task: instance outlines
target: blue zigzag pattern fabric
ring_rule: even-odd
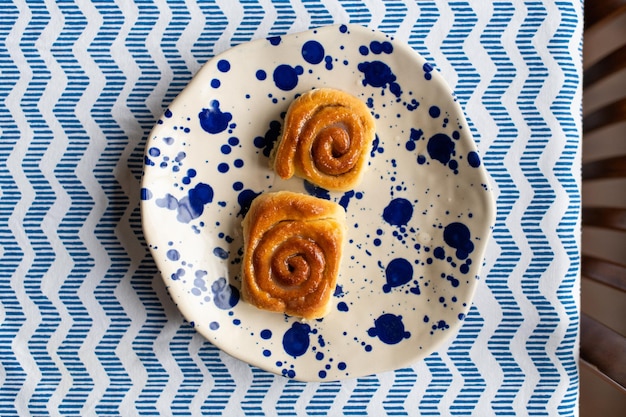
[[[97,0],[0,0],[0,415],[30,415],[215,415],[244,416],[351,415],[428,416],[471,415],[524,416],[577,415],[578,300],[580,184],[579,180],[582,4],[580,0],[471,1],[315,0]],[[412,367],[342,382],[305,383],[275,376],[227,356],[197,334],[174,307],[144,241],[139,206],[145,139],[158,117],[206,61],[232,46],[263,37],[281,35],[335,23],[354,23],[380,30],[408,43],[448,79],[467,115],[497,196],[497,216],[480,286],[473,305],[457,338]]]

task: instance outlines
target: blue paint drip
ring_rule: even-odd
[[[309,325],[304,323],[294,322],[291,327],[284,333],[282,344],[286,353],[295,358],[303,355],[308,349],[310,344],[309,335],[311,333],[311,329]]]
[[[474,168],[478,168],[481,164],[481,161],[479,156],[477,152],[472,151],[468,153],[467,160],[469,165]]]
[[[302,47],[301,53],[305,61],[311,64],[319,64],[324,58],[325,52],[323,46],[318,42],[314,40],[306,41]]]
[[[453,288],[454,287],[458,287],[460,283],[458,279],[457,280],[454,276],[448,275],[446,276],[446,280],[450,282]]]
[[[330,200],[331,197],[329,191],[321,187],[315,185],[305,180],[304,183],[304,187],[307,193],[318,198],[329,200]]]
[[[171,249],[166,252],[166,254],[167,258],[172,261],[178,261],[180,258],[180,253],[175,249]]]
[[[211,285],[211,289],[214,295],[214,299],[215,305],[219,308],[223,310],[228,310],[234,307],[238,302],[240,297],[239,292],[236,288],[229,284],[225,278],[220,278]]]
[[[407,200],[403,198],[396,198],[390,202],[388,206],[384,208],[383,215],[383,219],[388,223],[392,225],[399,226],[405,226],[410,220],[412,216],[413,212],[413,205]]]
[[[267,75],[265,71],[260,69],[261,70],[256,71],[256,78],[261,81],[265,80],[267,77]]]
[[[346,192],[340,199],[338,203],[340,205],[347,211],[348,206],[351,199],[355,196],[355,192],[353,190],[349,190],[351,191]]]
[[[196,186],[188,191],[188,195],[184,197],[179,201],[175,197],[168,193],[162,198],[156,200],[157,207],[166,208],[170,210],[177,210],[177,220],[182,223],[188,223],[192,220],[201,216],[204,210],[204,206],[209,203],[212,202],[214,193],[210,185],[203,183],[198,183]]]
[[[224,249],[219,247],[215,247],[213,251],[213,254],[219,258],[222,259],[228,259],[229,255],[228,251],[227,251]]]
[[[437,106],[431,106],[429,109],[429,115],[433,118],[437,118],[439,117],[441,112],[439,107]]]
[[[455,222],[445,226],[443,236],[444,240],[448,245],[457,250],[456,253],[457,258],[465,260],[474,249],[474,245],[471,240],[471,236],[469,228],[461,222]]]
[[[273,37],[268,37],[267,39],[270,43],[271,45],[276,46],[280,44],[281,42],[281,37],[279,36],[271,36]]]
[[[341,297],[345,295],[345,294],[343,291],[343,287],[340,285],[336,285],[336,287],[333,296],[337,297]]]
[[[371,62],[363,62],[358,64],[357,68],[364,74],[364,78],[362,82],[364,86],[370,85],[374,87],[380,87],[385,88],[389,85],[390,90],[396,97],[400,97],[401,93],[401,87],[395,82],[397,78],[388,65],[380,61],[373,61]]]
[[[455,145],[451,138],[445,134],[439,133],[431,137],[428,142],[427,147],[427,151],[432,159],[434,159],[440,162],[445,165],[450,161],[455,152]]]
[[[276,67],[273,73],[273,79],[276,86],[280,89],[284,91],[290,91],[294,89],[298,83],[298,76],[303,73],[303,68],[300,66],[292,67],[286,64],[281,64]]]
[[[218,61],[217,66],[217,67],[219,71],[224,73],[229,71],[231,67],[230,62],[224,59],[222,59]]]
[[[212,100],[210,103],[209,108],[203,108],[201,112],[198,115],[202,129],[209,133],[214,134],[220,133],[227,129],[232,118],[232,114],[228,112],[223,112],[219,109],[220,104],[218,100]]]
[[[245,189],[240,192],[237,198],[240,208],[238,215],[244,217],[248,211],[252,202],[257,196],[262,193],[257,193],[249,189]]]
[[[349,309],[348,305],[344,302],[339,302],[337,306],[338,311],[347,312],[349,311]]]
[[[383,292],[387,293],[391,292],[392,288],[404,285],[413,279],[413,268],[410,262],[403,258],[396,258],[389,262],[385,270],[386,282],[383,286]]]
[[[141,200],[146,201],[152,199],[153,195],[151,191],[147,188],[141,188],[140,195]]]
[[[281,131],[281,123],[277,121],[271,121],[268,129],[263,137],[259,136],[254,138],[253,142],[256,148],[263,149],[263,156],[269,157],[272,149],[275,143],[278,139],[280,135]]]
[[[384,344],[396,344],[400,342],[404,339],[408,339],[410,337],[410,333],[405,331],[404,325],[402,321],[402,316],[397,316],[390,313],[383,314],[374,321],[374,327],[370,328],[367,332],[370,337],[378,337]]]

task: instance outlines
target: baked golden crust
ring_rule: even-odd
[[[342,207],[333,202],[302,194],[286,191],[259,195],[252,203],[243,221],[244,248],[241,291],[243,299],[258,308],[310,319],[320,318],[327,314],[330,308],[330,300],[335,289],[345,238],[345,213]]]
[[[281,178],[287,179],[295,175],[301,177],[318,186],[331,190],[345,191],[354,188],[360,181],[366,166],[375,134],[375,122],[367,106],[359,99],[345,92],[329,88],[321,88],[304,93],[291,104],[286,115],[282,133],[272,153],[272,164],[275,171]]]

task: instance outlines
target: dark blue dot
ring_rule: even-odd
[[[346,33],[348,31],[348,27],[344,24],[342,24],[341,26],[340,24],[339,31],[342,33]]]
[[[431,158],[436,160],[440,162],[446,166],[455,152],[455,144],[450,137],[443,133],[438,133],[431,137],[428,142],[427,146],[427,150]]]
[[[224,144],[226,145],[222,145],[220,149],[223,155],[224,154],[230,154],[232,150],[232,148],[228,145]]]
[[[417,163],[421,165],[425,164],[426,162],[426,157],[423,155],[418,155],[417,159]]]
[[[458,222],[449,224],[445,227],[443,236],[446,243],[453,248],[457,249],[456,254],[457,258],[462,259],[466,259],[470,253],[474,250],[474,245],[471,239],[470,229],[465,225]]]
[[[265,71],[263,70],[260,70],[256,71],[256,78],[261,81],[266,79],[267,75]]]
[[[237,146],[239,143],[240,142],[238,138],[236,137],[231,137],[228,139],[228,143],[232,146]]]
[[[384,53],[389,54],[393,52],[393,46],[390,42],[386,41],[385,41],[383,42],[382,43],[382,50]]]
[[[220,173],[224,173],[228,172],[229,168],[229,165],[226,163],[220,163],[217,168]]]
[[[266,358],[267,357],[271,356],[271,351],[266,349],[264,351],[263,349],[263,354]]]
[[[327,374],[327,372],[323,370],[320,370],[318,374],[319,377],[322,378],[326,378]]]
[[[180,255],[179,252],[175,249],[169,249],[166,254],[167,258],[173,261],[177,261],[180,259]]]
[[[388,206],[384,209],[383,213],[383,217],[386,222],[392,225],[399,226],[403,226],[407,224],[411,218],[413,214],[413,206],[411,202],[403,198],[396,198],[390,202]]]
[[[340,362],[337,364],[337,368],[340,370],[344,370],[348,367],[347,366],[345,362]]]
[[[219,247],[215,247],[213,251],[213,254],[219,258],[222,259],[228,259],[229,255],[228,251],[227,251],[224,249]]]
[[[481,164],[480,158],[477,152],[472,151],[468,153],[467,159],[470,166],[476,168],[480,166]]]
[[[203,108],[201,112],[198,115],[201,126],[206,132],[213,134],[219,133],[227,129],[228,125],[232,119],[232,114],[228,112],[222,112],[220,109],[220,103],[216,100],[211,100],[209,108]]]
[[[262,339],[267,340],[271,338],[272,337],[272,333],[271,330],[267,329],[265,329],[261,331],[260,335]]]
[[[193,178],[197,175],[197,173],[195,169],[191,168],[192,169],[188,169],[187,174],[188,177]]]
[[[325,60],[326,64],[325,63],[325,68],[328,70],[332,70],[333,68],[332,61],[332,57],[328,56],[326,56],[324,60]]]
[[[383,343],[390,344],[396,344],[410,337],[410,333],[406,331],[402,320],[402,316],[397,316],[390,313],[386,313],[374,320],[374,326],[367,331],[368,335],[372,337],[378,337]]]
[[[233,183],[233,188],[235,191],[239,191],[243,189],[244,185],[242,182],[236,181],[238,182]]]
[[[337,309],[340,311],[345,312],[349,311],[348,305],[344,302],[340,302],[339,304],[338,302]]]
[[[174,115],[173,114],[170,109],[166,109],[164,113],[164,115],[166,118],[170,118]]]
[[[149,155],[153,157],[156,157],[160,155],[160,151],[159,149],[155,147],[150,147],[148,151]]]
[[[220,87],[221,83],[219,79],[212,79],[211,82],[211,87],[216,88]]]
[[[243,167],[244,163],[245,162],[241,159],[235,159],[233,163],[235,167],[239,168]]]
[[[290,91],[294,89],[298,83],[298,73],[302,74],[302,67],[298,66],[294,68],[289,65],[285,64],[281,64],[276,67],[273,73],[273,79],[276,86],[280,89],[284,91]]]
[[[410,141],[406,142],[405,146],[408,151],[414,151],[416,149],[416,145],[414,141]]]
[[[309,336],[311,329],[309,325],[297,322],[293,322],[291,328],[286,331],[283,337],[283,347],[286,353],[295,358],[303,355],[308,349],[310,343]]]
[[[373,242],[374,245],[378,247],[379,246],[382,244],[381,239],[377,238],[375,238]]]
[[[221,72],[227,72],[229,71],[231,67],[229,61],[225,60],[226,59],[222,59],[218,61],[217,66],[218,70]]]
[[[321,62],[324,58],[325,51],[322,45],[318,42],[314,40],[306,41],[302,47],[301,53],[305,61],[311,64],[317,64]]]
[[[383,291],[387,293],[391,292],[392,288],[401,286],[409,282],[413,276],[413,268],[410,262],[403,258],[396,258],[389,262],[385,270],[386,284],[383,285]]]
[[[440,111],[439,107],[435,106],[431,106],[429,109],[429,113],[431,117],[435,118],[439,117],[441,112]]]
[[[452,138],[456,140],[460,139],[460,133],[458,131],[454,131],[452,134]]]
[[[273,37],[268,37],[267,39],[270,43],[271,45],[275,46],[279,45],[281,41],[281,37],[279,36],[271,36]]]
[[[317,352],[316,355],[316,359],[319,361],[323,360],[324,356],[325,355],[321,352]]]
[[[370,50],[375,54],[380,54],[382,51],[382,45],[380,42],[376,41],[372,41],[370,44]]]

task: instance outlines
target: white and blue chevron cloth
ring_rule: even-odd
[[[408,416],[528,416],[577,415],[578,390],[579,256],[582,0],[518,0],[489,1],[293,0],[0,0],[0,415],[152,416],[157,415],[295,416],[299,415]],[[408,43],[444,74],[465,111],[496,193],[497,218],[477,296],[457,338],[411,368],[332,383],[303,383],[269,374],[224,354],[196,333],[170,300],[143,238],[139,205],[144,146],[148,133],[162,112],[206,60],[232,46],[253,39],[295,32],[334,23],[355,23],[380,30]]]

